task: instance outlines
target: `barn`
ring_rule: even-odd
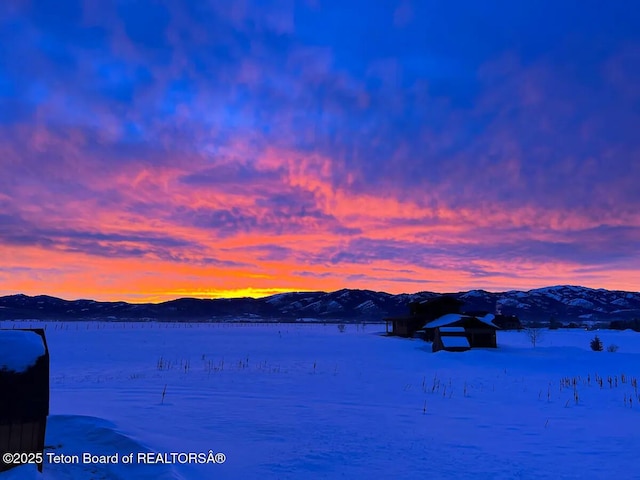
[[[0,402],[0,455],[7,453],[36,453],[43,454],[46,423],[49,412],[49,354],[44,329],[17,330],[0,330]],[[0,462],[0,472],[16,466]],[[42,472],[42,461],[37,467]]]

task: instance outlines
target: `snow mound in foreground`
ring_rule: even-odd
[[[0,370],[4,370],[16,372],[23,372],[36,363],[37,359],[45,354],[45,348],[41,336],[35,332],[18,330],[2,330],[0,333]]]
[[[148,480],[156,479],[165,480],[182,480],[181,476],[176,473],[170,465],[162,464],[123,464],[121,461],[115,464],[82,464],[82,456],[85,452],[94,455],[113,455],[118,452],[120,458],[131,453],[146,452],[151,450],[134,439],[120,433],[112,423],[97,417],[65,415],[55,415],[48,418],[45,446],[45,456],[42,475],[34,465],[25,465],[0,474],[0,480],[81,480],[94,479],[127,480],[131,479]],[[64,455],[78,455],[81,459],[79,464],[61,464],[51,463],[47,454]]]

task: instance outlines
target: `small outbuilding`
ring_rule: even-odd
[[[457,313],[455,314],[447,314],[425,325],[425,330],[433,342],[432,349],[435,353],[440,350],[457,351],[463,351],[472,348],[497,348],[496,330],[499,328],[492,322],[494,315],[490,314],[480,317]]]
[[[469,350],[471,346],[467,337],[464,327],[458,326],[454,327],[439,327],[434,330],[433,351],[445,350],[448,351],[464,351]]]
[[[43,453],[47,417],[49,413],[49,354],[44,329],[17,330],[0,329],[0,455],[7,453]],[[7,470],[19,464],[0,463],[0,471]],[[42,472],[42,462],[37,467]]]

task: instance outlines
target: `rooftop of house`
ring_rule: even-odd
[[[500,328],[492,322],[494,318],[494,314],[488,314],[484,316],[480,317],[476,317],[463,314],[454,313],[450,313],[442,316],[426,324],[424,328],[435,328],[448,326],[461,320],[465,318],[476,318],[481,322],[495,329]]]
[[[421,305],[425,305],[445,303],[457,304],[461,305],[465,302],[450,296],[445,295],[438,297],[424,300],[417,302]]]

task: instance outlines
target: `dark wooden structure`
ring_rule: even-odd
[[[462,349],[477,348],[497,348],[497,340],[496,331],[498,327],[492,323],[493,315],[488,315],[481,317],[472,316],[464,314],[447,314],[425,325],[425,330],[432,333],[433,344],[432,348],[434,352],[444,349],[446,350],[459,351]],[[468,343],[468,348],[464,348],[467,344],[460,339],[455,337],[465,337]]]
[[[32,345],[38,342],[27,335],[32,334],[40,337],[42,342],[42,354],[34,360],[33,364],[17,371],[10,369],[3,361],[11,352],[0,350],[0,456],[5,453],[43,453],[47,417],[49,413],[49,354],[44,329],[31,329],[27,330],[0,330],[0,336],[4,334],[14,342],[11,346],[11,350],[21,348],[20,343],[21,338],[29,341]],[[8,465],[0,461],[0,472],[18,465]],[[18,336],[9,332],[24,332],[25,335]],[[42,472],[42,462],[37,467]]]
[[[384,319],[386,323],[386,333],[392,335],[404,337],[412,337],[414,333],[420,329],[425,323],[418,318],[409,316],[404,316],[402,317],[388,317]],[[391,331],[389,331],[389,324],[391,324]]]
[[[409,305],[409,315],[396,317],[389,317],[384,319],[386,323],[386,330],[388,334],[406,337],[412,337],[429,322],[442,316],[449,313],[458,313],[463,305],[463,302],[447,295],[443,295],[432,299],[418,302],[411,302]],[[391,324],[391,331],[389,331],[389,324]]]
[[[497,326],[502,330],[521,330],[523,327],[519,319],[516,315],[510,315],[496,314],[493,323]]]
[[[462,307],[463,302],[451,296],[445,295],[432,299],[419,302],[411,302],[409,305],[410,315],[424,318],[430,321],[449,313],[459,313]]]
[[[469,350],[471,346],[467,337],[464,327],[439,327],[435,329],[432,349],[433,353],[442,350],[456,352]]]

